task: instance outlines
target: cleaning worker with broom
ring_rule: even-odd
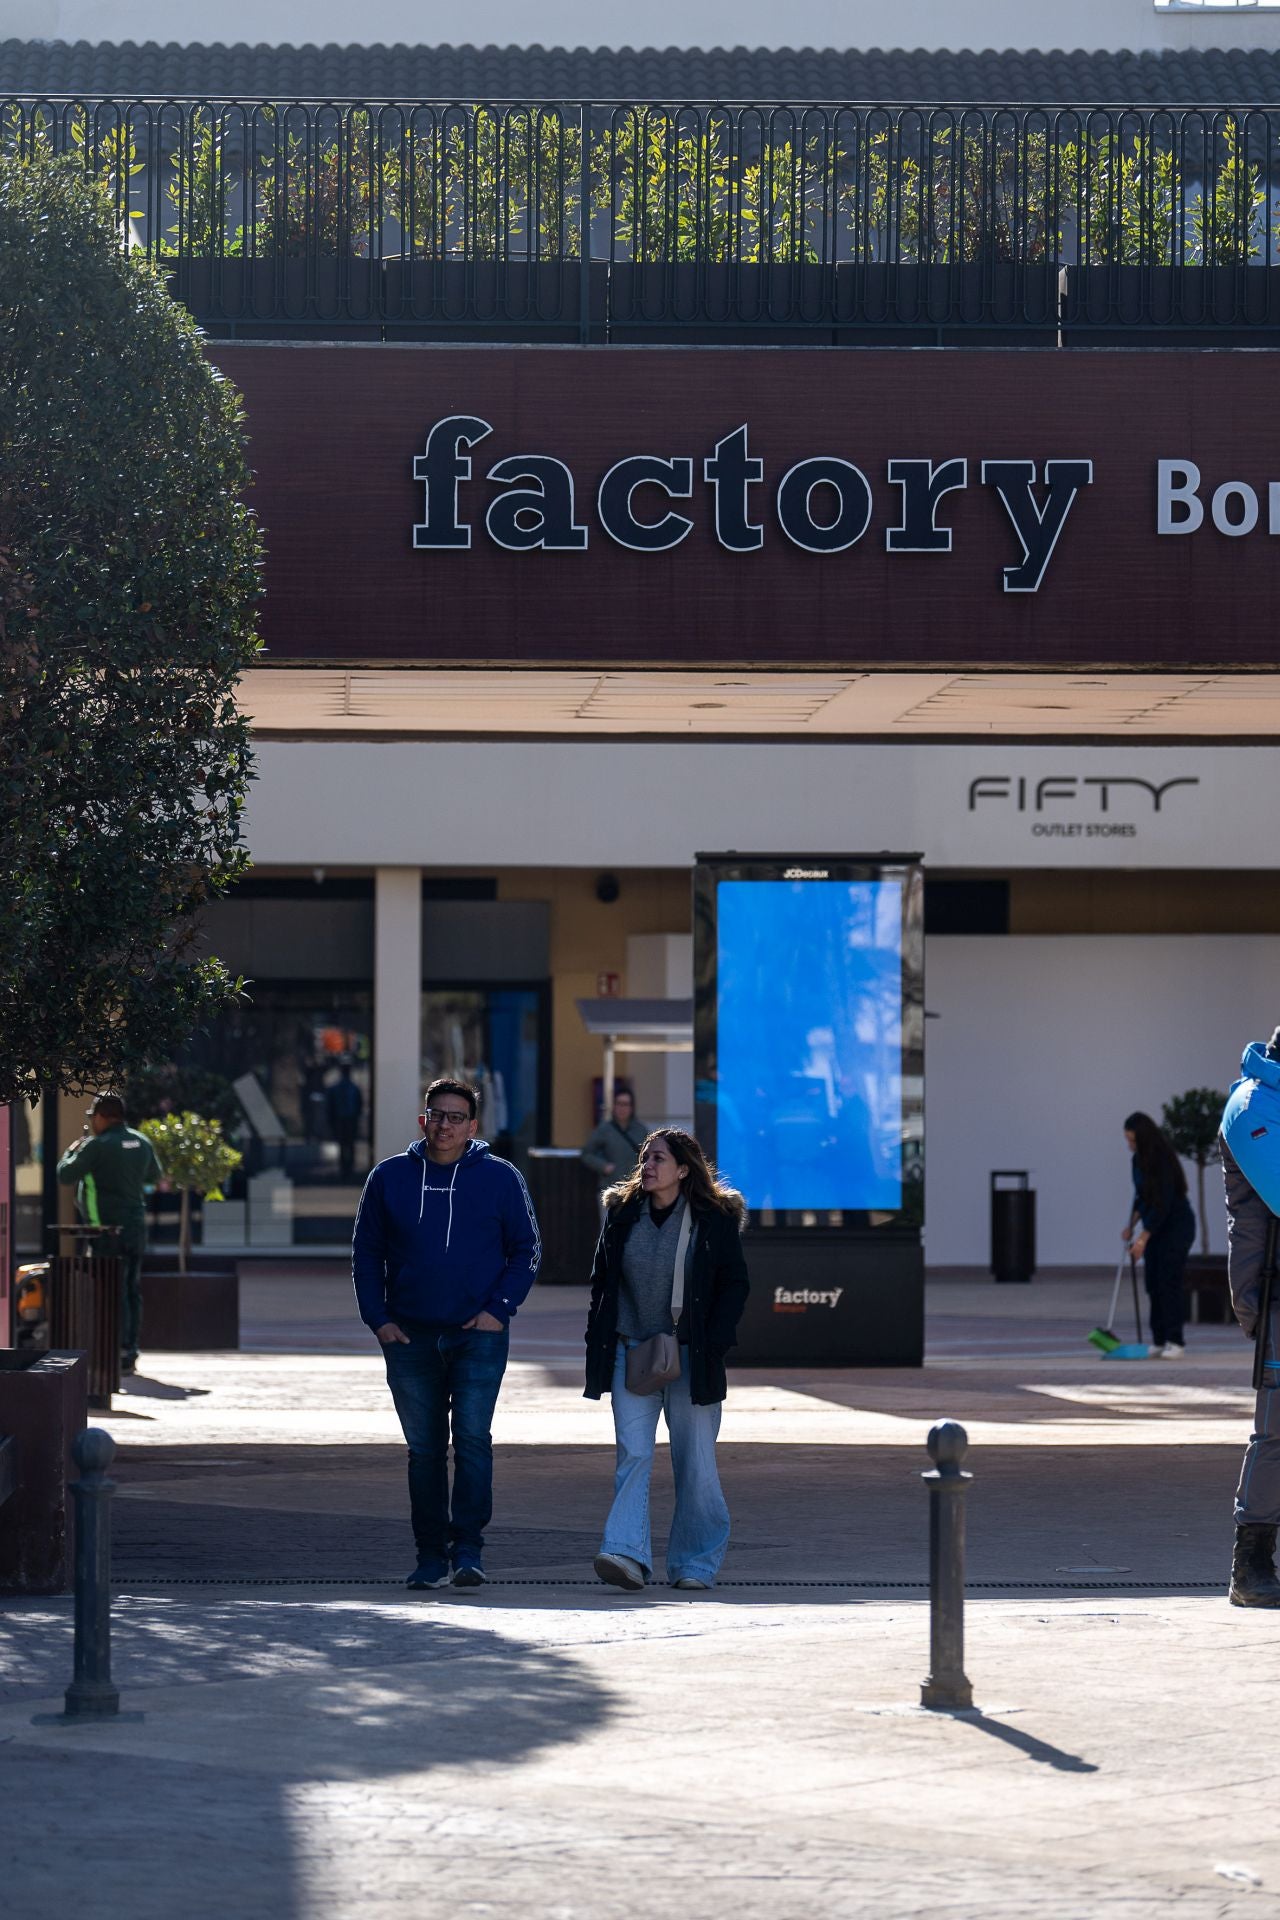
[[[1129,1221],[1121,1233],[1132,1260],[1143,1259],[1152,1334],[1150,1357],[1165,1360],[1181,1359],[1184,1354],[1184,1281],[1186,1261],[1195,1238],[1195,1218],[1188,1198],[1186,1177],[1176,1152],[1154,1120],[1143,1111],[1132,1112],[1124,1119],[1124,1137],[1132,1155],[1134,1195]]]
[[[1229,1599],[1234,1606],[1280,1608],[1280,1585],[1275,1566],[1277,1527],[1280,1522],[1280,1365],[1274,1287],[1280,1206],[1280,1026],[1267,1044],[1251,1043],[1242,1055],[1242,1078],[1231,1088],[1219,1136],[1228,1214],[1228,1275],[1233,1310],[1244,1332],[1256,1342],[1253,1379],[1256,1395],[1255,1426],[1246,1450],[1235,1502],[1235,1539]]]

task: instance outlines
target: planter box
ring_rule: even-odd
[[[201,1260],[184,1276],[171,1269],[171,1256],[149,1256],[142,1275],[143,1304],[141,1342],[143,1354],[155,1351],[223,1351],[239,1349],[239,1278],[236,1263]]]
[[[801,337],[830,328],[853,344],[864,332],[982,328],[1057,338],[1059,262],[1049,259],[1021,262],[989,258],[939,264],[886,261],[794,262],[591,261],[589,325],[593,338],[620,330],[735,328],[768,333],[791,328]],[[364,258],[352,255],[257,259],[197,257],[166,262],[173,293],[205,323],[285,328],[325,325],[364,336],[403,329],[414,335],[476,333],[479,338],[580,337],[581,264],[573,259]],[[1084,340],[1094,332],[1261,332],[1280,323],[1280,266],[1069,265],[1064,325]]]
[[[1192,1324],[1222,1324],[1231,1322],[1234,1317],[1231,1308],[1226,1255],[1193,1255],[1188,1257],[1185,1272],[1185,1289],[1187,1317]]]
[[[195,258],[173,261],[169,267],[171,291],[203,322],[281,326],[325,324],[367,331],[389,327],[450,332],[479,326],[487,337],[521,337],[531,327],[576,339],[580,324],[581,275],[578,261],[473,260],[389,257],[377,260],[346,256],[309,258]],[[592,326],[604,327],[607,309],[608,269],[603,262],[591,266]]]
[[[1262,328],[1280,323],[1280,268],[1256,265],[1153,267],[1123,265],[1070,268],[1067,325],[1167,326],[1172,330],[1187,327],[1214,330],[1224,328]]]
[[[282,256],[262,259],[204,257],[176,260],[169,267],[171,291],[202,320],[239,322],[363,324],[378,319],[381,265],[356,256],[309,259]]]
[[[0,1592],[57,1593],[70,1585],[74,1564],[74,1515],[66,1484],[76,1474],[70,1449],[87,1422],[87,1370],[83,1355],[63,1352],[37,1353],[0,1350],[0,1434],[13,1440],[14,1489],[0,1510]]]

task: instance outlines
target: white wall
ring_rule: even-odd
[[[534,9],[524,0],[472,0],[465,11],[426,0],[370,0],[354,14],[344,0],[313,0],[304,11],[292,0],[219,0],[216,6],[169,0],[0,0],[0,34],[29,39],[206,43],[473,44],[568,46],[924,48],[1145,50],[1172,47],[1280,47],[1280,13],[1265,7],[1161,10],[1150,0],[971,0],[839,0],[794,0],[784,9],[768,0],[650,0],[644,10],[599,7],[598,0],[544,0]]]
[[[920,853],[937,866],[974,868],[1274,868],[1280,864],[1280,759],[1273,748],[1036,747],[787,743],[730,744],[705,739],[685,744],[484,742],[257,742],[258,775],[247,810],[247,842],[258,863],[329,867],[428,864],[450,866],[683,867],[699,852],[726,850],[808,853],[885,849]],[[1124,786],[1107,792],[1087,782],[1104,778],[1195,781],[1164,793],[1158,813],[1144,789]],[[1037,782],[1050,777],[1059,799],[1047,793],[1036,811]],[[973,780],[981,778],[987,795],[970,804]]]
[[[1198,1085],[1227,1090],[1248,1040],[1268,1037],[1280,1018],[1280,938],[1261,936],[933,938],[926,943],[926,1006],[941,1017],[926,1025],[926,1251],[929,1264],[986,1264],[989,1252],[989,1171],[1027,1167],[1038,1194],[1039,1258],[1042,1265],[1115,1262],[1130,1201],[1130,1175],[1121,1122],[1130,1111],[1143,1108],[1158,1121],[1164,1100]],[[1206,1173],[1211,1251],[1226,1250],[1220,1174]]]
[[[620,1068],[634,1084],[637,1114],[648,1123],[693,1126],[693,1077],[691,1053],[633,1053],[620,1056]],[[627,937],[625,991],[629,997],[687,999],[693,995],[693,947],[692,934],[633,934]]]

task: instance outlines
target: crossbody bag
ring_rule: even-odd
[[[686,1256],[691,1228],[691,1209],[686,1199],[677,1242],[671,1304],[672,1332],[655,1334],[627,1350],[625,1362],[625,1383],[628,1391],[638,1395],[650,1395],[679,1377],[681,1370],[680,1349],[676,1331],[684,1305]]]

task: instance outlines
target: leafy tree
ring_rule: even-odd
[[[203,356],[196,327],[137,253],[122,250],[120,225],[106,186],[87,179],[76,157],[22,159],[0,155],[0,894],[8,909],[0,957],[0,1102],[91,1084],[116,1084],[149,1059],[171,1057],[191,1031],[225,1006],[239,989],[219,960],[193,956],[197,911],[244,871],[240,819],[250,768],[248,725],[235,706],[236,677],[253,658],[260,541],[242,494],[248,478],[238,397]]]
[[[1198,1208],[1201,1232],[1201,1253],[1209,1254],[1209,1240],[1204,1181],[1206,1163],[1216,1154],[1218,1133],[1227,1095],[1206,1087],[1189,1091],[1165,1103],[1162,1109],[1162,1128],[1178,1155],[1192,1161],[1197,1169]]]
[[[225,1140],[220,1123],[188,1111],[142,1121],[139,1130],[151,1141],[169,1183],[180,1190],[179,1273],[187,1274],[191,1249],[191,1192],[199,1192],[207,1203],[223,1200],[222,1186],[242,1161],[243,1155]]]
[[[202,1068],[183,1064],[166,1063],[144,1067],[129,1076],[120,1089],[129,1119],[163,1117],[169,1113],[192,1110],[218,1120],[226,1131],[233,1132],[244,1120],[243,1110],[230,1080],[224,1075]]]

